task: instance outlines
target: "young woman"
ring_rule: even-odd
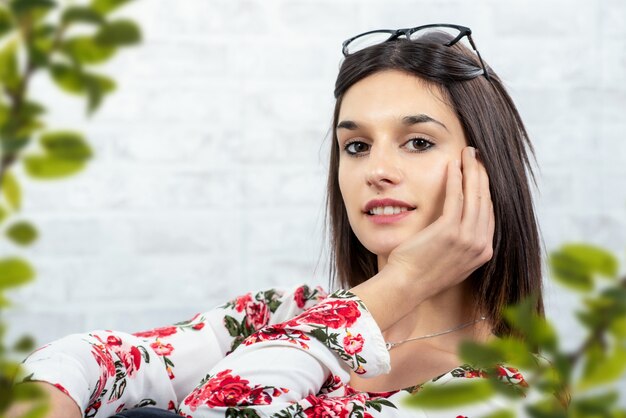
[[[497,75],[482,62],[467,27],[444,24],[397,30],[370,31],[345,41],[343,47],[345,58],[337,78],[327,198],[333,264],[331,281],[337,279],[341,288],[329,295],[322,289],[303,285],[290,289],[272,289],[246,294],[182,323],[132,335],[108,330],[64,337],[33,353],[25,362],[26,381],[34,381],[51,395],[54,405],[49,417],[164,417],[176,413],[188,417],[322,417],[478,416],[510,405],[510,399],[497,397],[464,408],[429,411],[410,410],[399,401],[423,387],[480,377],[484,374],[459,360],[457,349],[462,340],[483,341],[512,333],[501,317],[503,307],[532,294],[538,296],[536,310],[542,314],[540,246],[527,175],[532,172],[528,158],[532,149],[517,110]],[[526,385],[520,372],[502,365],[500,375],[512,385]],[[462,45],[467,38],[473,49]]]

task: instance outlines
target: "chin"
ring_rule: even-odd
[[[403,240],[396,237],[395,238],[389,237],[376,240],[369,236],[367,240],[359,240],[364,246],[369,251],[378,256],[387,255],[392,252],[395,248],[403,242]]]

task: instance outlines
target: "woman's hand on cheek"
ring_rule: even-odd
[[[475,148],[467,147],[462,150],[462,160],[451,161],[447,168],[446,191],[442,215],[433,223],[394,249],[389,255],[388,264],[392,268],[400,268],[407,272],[411,285],[417,286],[422,300],[459,283],[465,279],[476,269],[491,259],[493,252],[493,239],[495,223],[492,203],[489,188],[489,181],[485,168],[476,157]]]

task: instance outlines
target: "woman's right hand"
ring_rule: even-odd
[[[475,270],[490,260],[493,254],[493,241],[495,221],[489,186],[487,171],[477,157],[473,147],[465,147],[462,153],[462,168],[459,161],[450,162],[447,168],[446,193],[442,215],[434,222],[414,236],[396,247],[388,256],[388,264],[398,267],[407,272],[409,283],[419,287],[419,298],[425,299],[457,284],[464,280]]]
[[[20,383],[26,385],[36,385],[44,394],[49,399],[28,402],[24,401],[15,404],[10,407],[5,416],[8,418],[20,418],[26,416],[28,412],[36,408],[42,403],[48,402],[48,410],[44,417],[47,418],[81,418],[82,415],[78,406],[71,397],[52,385],[44,382],[29,382],[27,383]]]
[[[493,252],[493,239],[495,224],[494,212],[489,189],[489,181],[485,168],[476,157],[474,147],[465,147],[462,153],[462,161],[450,161],[447,168],[446,189],[442,215],[433,223],[399,245],[390,253],[386,265],[372,278],[351,289],[365,304],[383,331],[405,315],[426,299],[465,280],[472,272],[491,259]]]

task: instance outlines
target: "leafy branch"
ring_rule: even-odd
[[[614,256],[601,248],[584,244],[568,244],[550,254],[549,260],[552,276],[558,283],[580,294],[580,304],[575,316],[586,332],[572,350],[562,349],[554,327],[550,321],[536,314],[532,298],[505,310],[505,317],[520,336],[499,338],[484,344],[464,342],[460,350],[464,361],[483,371],[485,379],[470,379],[459,387],[433,387],[418,393],[409,400],[407,404],[424,408],[437,408],[464,405],[484,401],[497,394],[510,398],[512,406],[517,403],[517,410],[513,407],[495,411],[489,414],[488,418],[502,418],[515,417],[517,412],[536,418],[626,417],[626,409],[619,405],[619,394],[615,385],[619,379],[626,377],[626,277],[620,278],[618,262]],[[514,370],[522,370],[523,384],[513,384],[496,371],[504,365],[512,366]],[[456,392],[464,394],[458,397]]]
[[[82,171],[94,153],[82,133],[66,129],[49,130],[44,122],[46,106],[32,97],[31,82],[38,73],[46,74],[63,92],[85,98],[87,105],[87,115],[91,116],[102,104],[105,97],[115,90],[116,84],[111,78],[92,69],[112,59],[119,49],[138,44],[141,39],[140,29],[133,21],[115,17],[115,11],[133,0],[87,0],[81,5],[61,4],[53,0],[0,0],[0,232],[15,246],[28,246],[38,238],[38,231],[32,223],[20,218],[23,195],[16,171],[20,167],[26,175],[37,180],[49,180],[66,178]],[[7,325],[0,320],[0,416],[15,398],[30,398],[33,393],[19,393],[10,385],[20,366],[12,359],[16,352],[27,352],[34,346],[32,339],[26,336],[9,348],[4,341]],[[35,278],[35,268],[26,260],[18,256],[0,255],[0,313],[11,304],[5,294],[7,290],[26,284]],[[37,141],[36,150],[26,151],[33,141]]]

